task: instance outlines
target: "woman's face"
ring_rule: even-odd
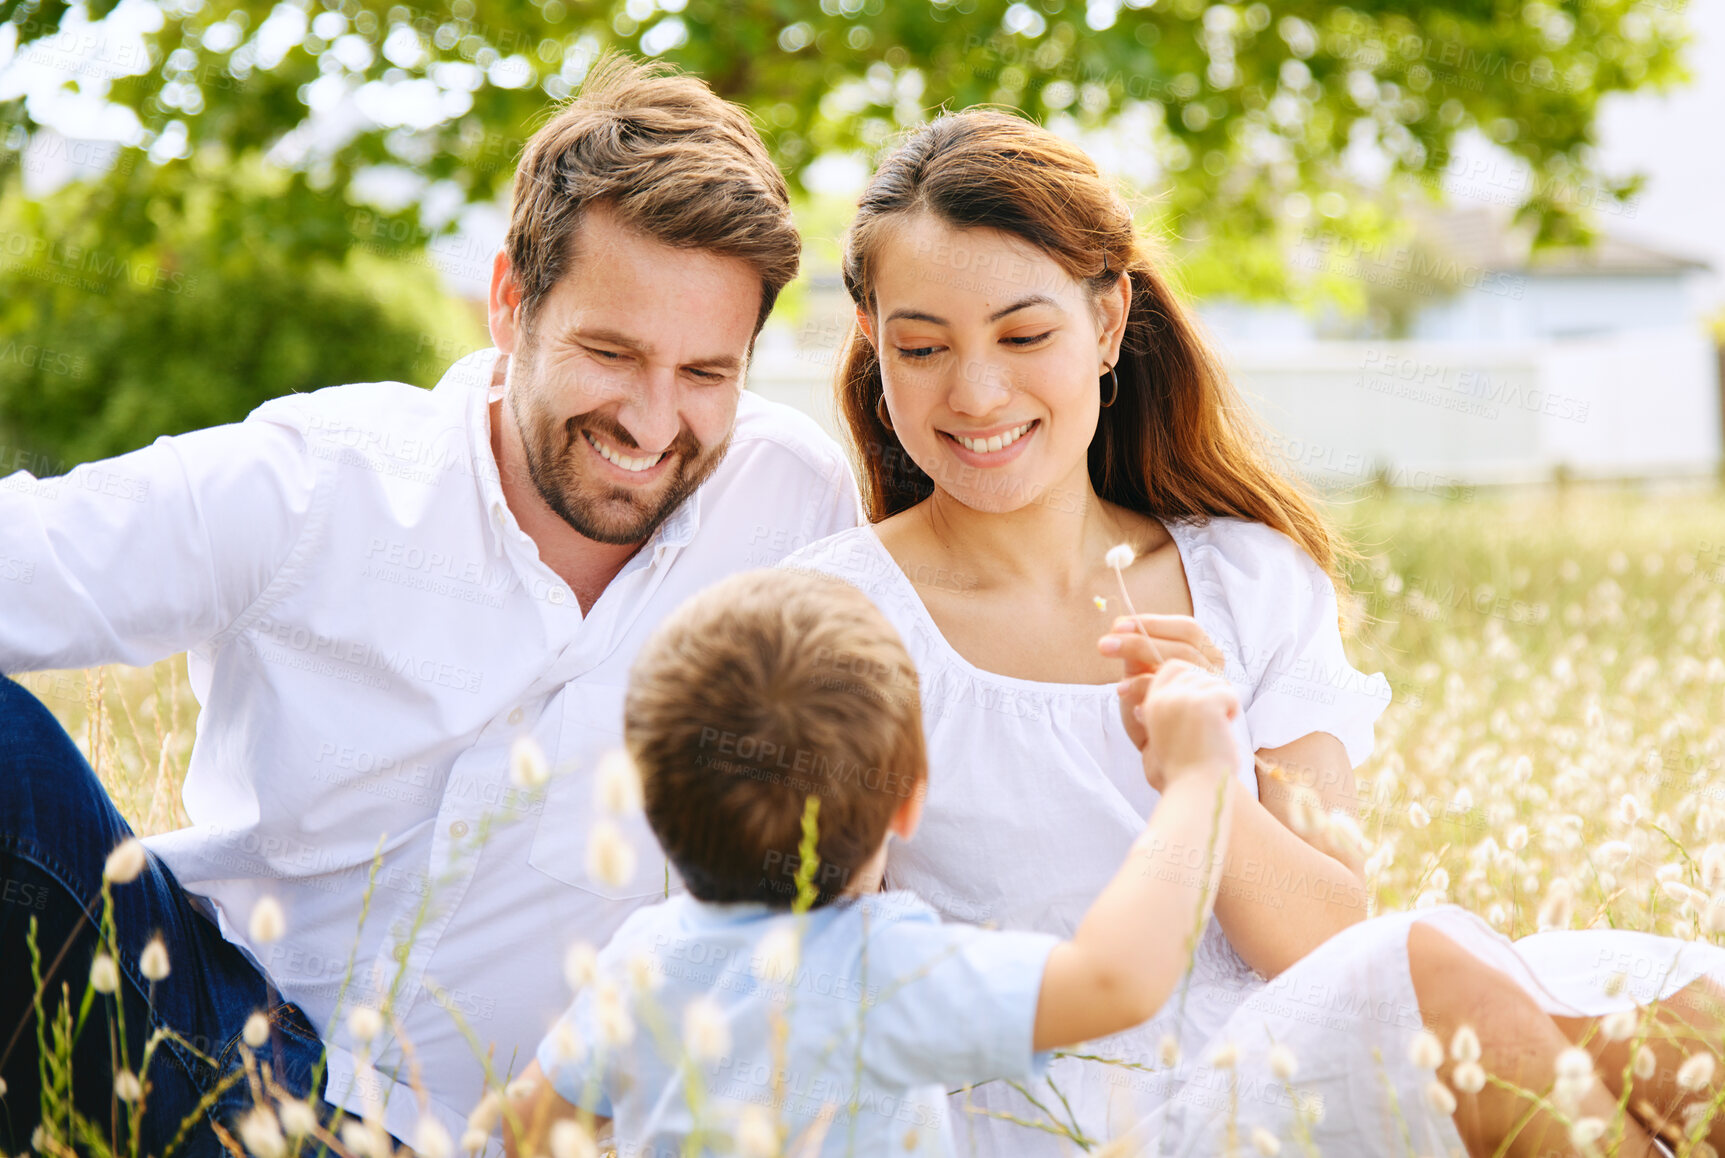
[[[1041,250],[1011,235],[988,229],[957,229],[928,214],[916,214],[888,233],[875,263],[875,311],[872,317],[859,310],[859,323],[877,349],[889,418],[908,456],[947,494],[972,509],[1000,514],[1038,501],[1076,511],[1088,487],[1086,455],[1097,426],[1101,396],[1099,380],[1116,361],[1129,298],[1127,278],[1098,299]]]

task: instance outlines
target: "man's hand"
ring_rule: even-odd
[[[1239,700],[1232,687],[1220,677],[1179,660],[1169,660],[1150,678],[1148,692],[1130,711],[1141,724],[1147,740],[1142,746],[1146,778],[1159,793],[1174,781],[1187,776],[1209,777],[1230,775],[1238,761],[1238,747],[1229,724],[1240,712]]]

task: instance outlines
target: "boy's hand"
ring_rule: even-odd
[[[1145,736],[1142,746],[1147,780],[1159,793],[1171,782],[1187,776],[1230,775],[1238,760],[1238,746],[1229,724],[1240,711],[1238,696],[1224,679],[1179,660],[1169,660],[1151,677],[1148,692],[1136,706],[1122,701],[1126,716],[1135,717]]]
[[[1224,671],[1225,657],[1194,618],[1190,616],[1141,614],[1135,617],[1123,616],[1116,620],[1110,633],[1100,638],[1098,648],[1102,654],[1119,658],[1123,662],[1125,679],[1121,686],[1121,715],[1128,734],[1141,750],[1147,741],[1143,728],[1132,709],[1142,701],[1151,686],[1151,679],[1164,663],[1179,660],[1217,674]]]

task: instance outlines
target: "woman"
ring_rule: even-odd
[[[1318,514],[1260,455],[1241,403],[1137,238],[1129,212],[1081,151],[1017,117],[977,111],[945,116],[914,134],[874,174],[847,240],[844,275],[858,313],[838,389],[875,523],[811,546],[789,562],[838,574],[867,591],[898,626],[919,666],[930,754],[929,798],[922,833],[892,851],[887,883],[918,892],[951,918],[1068,934],[1156,805],[1117,699],[1170,656],[1225,670],[1243,702],[1226,880],[1213,917],[1196,941],[1186,990],[1143,1029],[1055,1061],[1043,1082],[960,1091],[950,1102],[961,1153],[1054,1155],[1134,1129],[1160,1153],[1216,1154],[1252,1141],[1331,1156],[1406,1153],[1565,1153],[1586,1143],[1590,1117],[1612,1122],[1634,1043],[1602,1035],[1598,1017],[1660,996],[1696,1028],[1651,1042],[1660,1076],[1638,1083],[1617,1153],[1656,1153],[1649,1128],[1710,1096],[1671,1082],[1699,1031],[1718,1039],[1705,972],[1725,978],[1720,952],[1633,934],[1548,934],[1513,945],[1455,906],[1365,920],[1362,864],[1349,814],[1354,767],[1368,755],[1388,686],[1349,667],[1340,642],[1332,577],[1338,548]],[[1611,994],[1595,963],[1609,950],[1655,956],[1666,968],[1660,991]],[[1105,553],[1120,543],[1133,552],[1120,576],[1141,616],[1118,622]],[[1565,1075],[1543,1108],[1481,1076],[1482,1071],[1545,1094]],[[1578,1070],[1571,1043],[1584,1041],[1600,1075]],[[1449,1055],[1417,1036],[1424,1023],[1447,1045],[1467,1026]],[[1200,863],[1199,848],[1170,853]]]

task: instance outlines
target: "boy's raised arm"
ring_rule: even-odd
[[[1198,937],[1212,910],[1226,855],[1231,781],[1238,755],[1228,722],[1239,712],[1238,700],[1229,684],[1186,663],[1170,662],[1157,673],[1140,711],[1152,741],[1145,752],[1147,776],[1162,785],[1160,801],[1122,867],[1089,910],[1073,938],[1053,948],[1045,965],[1034,1027],[1034,1048],[1039,1051],[1069,1046],[1142,1024],[1160,1009],[1188,967]]]

